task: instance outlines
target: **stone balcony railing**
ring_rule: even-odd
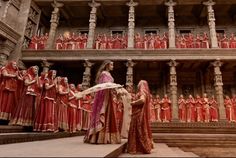
[[[151,50],[129,49],[124,49],[114,50],[116,49],[108,50],[96,50],[92,49],[76,50],[36,50],[38,51],[32,50],[22,50],[22,61],[40,61],[44,58],[48,60],[57,61],[74,61],[87,59],[90,60],[102,60],[106,59],[115,60],[125,60],[129,59],[136,60],[142,60],[153,61],[151,60],[160,61],[164,61],[173,59],[178,60],[214,60],[218,59],[225,60],[236,60],[236,49],[177,49],[169,49]]]

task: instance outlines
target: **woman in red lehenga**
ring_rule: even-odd
[[[155,105],[153,100],[153,96],[151,94],[150,97],[150,102],[151,112],[151,116],[150,120],[151,122],[155,122],[157,120],[155,112]]]
[[[234,114],[234,110],[232,100],[228,97],[230,96],[226,96],[224,102],[226,113],[226,117],[229,122],[236,122],[235,115]]]
[[[97,92],[95,96],[94,101],[92,112],[91,121],[89,128],[86,135],[84,139],[84,142],[88,143],[101,144],[114,144],[121,143],[121,139],[119,129],[116,121],[116,119],[117,121],[115,108],[113,102],[113,91],[109,89],[105,89],[107,90],[101,90]],[[103,83],[114,82],[114,80],[109,71],[113,70],[113,62],[109,60],[105,60],[99,69],[97,75],[96,79],[96,83]]]
[[[5,120],[10,120],[11,116],[13,111],[17,105],[17,78],[18,70],[17,63],[14,61],[10,61],[6,66],[2,68],[1,74],[0,99],[1,97],[0,104],[0,119]]]
[[[203,122],[204,118],[203,120],[203,111],[204,105],[203,100],[197,93],[195,100],[195,112],[196,110],[195,114],[196,118],[195,117],[196,122]]]
[[[187,112],[186,116],[187,122],[195,122],[195,111],[196,113],[195,108],[195,99],[191,96],[193,95],[189,95],[189,97],[190,98],[186,99],[186,112]]]
[[[183,95],[181,94],[178,100],[179,112],[179,118],[180,122],[186,122],[186,100],[185,100]]]
[[[91,103],[92,99],[90,95],[86,95],[82,100],[82,129],[84,130],[88,130],[90,122],[90,118],[91,114],[90,116],[91,110]]]
[[[67,77],[63,77],[61,80],[61,81],[58,87],[59,88],[58,95],[58,125],[59,129],[66,131],[68,131],[68,114],[67,109],[69,102],[69,86]]]
[[[27,70],[23,70],[19,71],[17,79],[17,91],[16,96],[18,101],[20,99],[23,93],[24,87],[24,83],[25,75],[27,74]]]
[[[38,93],[39,97],[37,97],[38,101],[37,100],[37,105],[35,113],[35,117],[33,129],[35,131],[41,131],[40,126],[39,124],[41,124],[39,123],[44,121],[41,119],[44,119],[44,111],[43,107],[44,108],[42,105],[44,104],[41,104],[42,100],[42,99],[44,96],[44,92],[45,80],[47,76],[47,73],[42,72],[40,77],[39,78],[39,86]]]
[[[55,124],[55,115],[56,115],[55,111],[56,93],[56,83],[55,79],[56,75],[56,71],[54,70],[50,70],[44,82],[45,84],[45,88],[42,94],[41,101],[41,102],[38,108],[36,115],[34,127],[34,131],[41,131],[45,132],[48,131],[53,132],[57,130],[57,126]]]
[[[211,96],[213,97],[209,100],[210,110],[210,120],[213,122],[218,122],[219,116],[218,118],[219,114],[218,116],[219,110],[218,106],[217,101],[216,101],[214,96]]]
[[[11,119],[10,124],[15,125],[29,126],[33,126],[34,119],[35,115],[35,111],[37,103],[39,81],[38,78],[38,69],[40,69],[36,66],[31,66],[27,71],[27,73],[24,79],[24,88],[23,93],[19,101],[19,103],[14,112]]]
[[[128,153],[133,154],[139,153],[143,153],[147,154],[151,153],[151,149],[153,148],[152,139],[152,135],[150,125],[150,113],[151,109],[150,104],[150,93],[147,81],[143,80],[141,80],[138,85],[138,89],[137,100],[131,102],[132,108],[132,113],[130,126],[129,131],[128,142],[127,149]]]
[[[78,104],[78,100],[75,96],[75,95],[78,91],[76,89],[74,84],[70,84],[69,87],[70,85],[69,99],[68,114],[68,118],[69,132],[72,133],[76,132],[77,128],[76,126],[77,126],[76,122],[77,114],[76,116]]]
[[[82,99],[78,99],[77,101],[78,101],[77,105],[76,120],[76,127],[78,131],[81,131],[82,129]],[[81,84],[78,84],[77,87],[77,91],[80,92],[81,90]]]
[[[164,97],[161,102],[161,108],[162,112],[161,110],[162,117],[162,121],[165,122],[170,122],[171,120],[171,101],[168,97],[166,93],[164,96]]]
[[[154,99],[153,101],[155,113],[156,119],[157,122],[161,122],[161,100],[159,95],[157,94]]]

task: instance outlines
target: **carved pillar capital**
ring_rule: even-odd
[[[165,2],[165,5],[169,7],[174,7],[177,3],[172,0],[169,0]]]
[[[13,50],[14,50],[16,45],[14,45],[16,44],[9,40],[3,40],[5,41],[1,41],[0,44],[0,53],[4,54],[8,56],[10,55]]]
[[[211,64],[215,67],[221,67],[223,65],[223,61],[222,63],[219,58],[217,59],[213,62]]]
[[[213,0],[209,0],[202,3],[207,6],[212,6],[216,4]]]
[[[43,59],[41,63],[41,65],[43,68],[43,72],[46,72],[47,73],[52,65],[54,64],[50,62],[49,62],[45,59]]]
[[[127,2],[126,5],[130,7],[134,7],[138,5],[138,2],[134,2],[133,0],[130,0],[130,2]],[[132,11],[132,10],[131,9],[131,11]]]
[[[176,75],[176,66],[180,63],[176,62],[174,59],[172,60],[171,61],[167,63],[170,67],[170,75]]]
[[[96,13],[96,10],[95,9],[99,7],[100,5],[101,7],[101,4],[94,1],[94,0],[90,3],[87,4],[92,8],[92,9],[90,13]]]

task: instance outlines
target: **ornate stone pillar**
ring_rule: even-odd
[[[64,4],[60,3],[59,3],[55,0],[54,1],[54,3],[52,3],[53,8],[54,6],[54,11],[53,9],[51,17],[50,23],[51,22],[50,28],[49,35],[47,42],[46,49],[53,49],[54,45],[55,38],[57,27],[59,23],[60,15],[59,9],[62,7],[63,7]]]
[[[168,64],[170,67],[170,92],[171,96],[170,96],[172,104],[172,122],[177,122],[179,120],[178,115],[178,106],[177,89],[177,78],[176,67],[178,64],[175,60],[171,60]]]
[[[211,73],[209,68],[207,68],[206,72],[204,74],[205,78],[204,76],[205,82],[205,91],[207,94],[207,96],[211,97],[213,95],[212,82],[211,83],[212,79]]]
[[[215,4],[216,3],[211,0],[210,0],[206,2],[203,2],[203,4],[207,6],[208,14],[208,22],[210,34],[211,43],[211,47],[214,48],[218,48],[218,44],[216,34],[215,21],[215,17],[213,8],[213,4],[214,6]]]
[[[49,62],[45,59],[44,58],[41,64],[42,68],[43,66],[43,71],[44,73],[48,73],[48,72],[50,68],[50,67],[54,64]]]
[[[87,48],[93,49],[91,48],[93,48],[94,40],[95,32],[97,17],[96,12],[97,14],[97,9],[101,4],[96,2],[93,0],[92,3],[89,3],[89,6],[92,8],[90,13],[89,26],[89,30],[87,44]]]
[[[134,63],[130,58],[126,64],[127,69],[126,78],[126,86],[133,86],[133,68],[136,63]]]
[[[4,66],[5,65],[7,61],[9,56],[11,53],[15,48],[15,43],[14,43],[9,40],[4,40],[6,41],[1,41],[0,44],[0,67]]]
[[[219,60],[221,59],[217,59],[217,60],[211,63],[214,67],[214,82],[216,83],[214,83],[216,94],[216,98],[219,105],[219,116],[220,121],[226,121],[226,117],[224,104],[223,89],[222,74],[220,68],[221,67],[223,63]]]
[[[84,64],[83,64],[85,68],[85,70],[83,74],[83,79],[82,84],[83,90],[85,88],[86,89],[90,87],[91,73],[91,67],[95,64],[90,62],[86,59]]]
[[[134,31],[135,27],[135,6],[139,5],[138,4],[137,2],[133,2],[133,0],[129,0],[131,1],[125,4],[128,6],[129,6],[129,10],[128,25],[128,48],[134,48],[134,33],[135,29]]]
[[[169,33],[168,31],[169,41],[169,48],[174,48],[176,47],[175,42],[175,22],[174,11],[174,7],[176,4],[177,3],[172,1],[174,0],[170,0],[167,2],[165,2],[165,5],[168,6],[168,25]]]

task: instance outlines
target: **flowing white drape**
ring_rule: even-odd
[[[88,94],[94,93],[101,90],[108,89],[114,89],[117,93],[119,98],[120,96],[123,104],[123,119],[122,123],[121,136],[124,138],[128,138],[128,135],[131,118],[132,109],[130,104],[131,102],[131,96],[128,92],[122,85],[113,83],[101,83],[103,84],[98,84],[90,88],[76,94],[77,99],[78,98],[81,98]]]

